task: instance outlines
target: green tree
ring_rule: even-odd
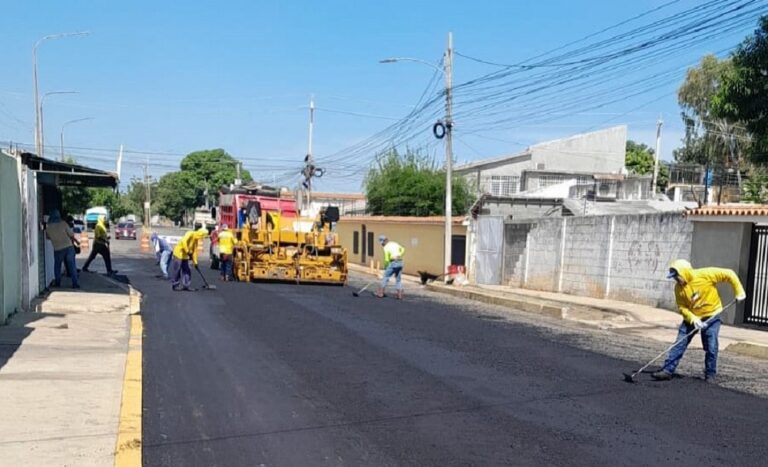
[[[641,143],[637,143],[631,140],[627,140],[626,147],[625,166],[628,171],[636,175],[653,175],[655,159],[654,157],[655,151],[646,145]],[[663,192],[668,184],[669,176],[669,169],[667,165],[659,163],[659,167],[657,179],[657,188]]]
[[[735,52],[732,58],[734,66],[725,76],[722,85],[712,100],[713,112],[722,118],[743,122],[747,130],[753,138],[754,147],[751,156],[752,161],[760,163],[768,163],[768,16],[762,16],[759,28],[742,42]],[[741,136],[737,142],[750,141]]]
[[[90,206],[104,206],[109,210],[111,220],[115,220],[126,215],[131,213],[129,209],[118,192],[110,188],[89,188],[90,196]]]
[[[236,175],[238,161],[222,149],[214,149],[193,152],[187,155],[181,162],[181,171],[187,173],[198,191],[198,205],[203,205],[207,202],[216,204],[218,197],[219,189],[234,182]],[[246,170],[241,170],[241,177],[244,182],[252,181],[250,173]]]
[[[143,222],[145,213],[144,206],[146,200],[146,190],[147,186],[142,179],[133,178],[130,183],[126,192],[121,197],[127,210],[132,214],[136,214]],[[149,179],[150,196],[150,200],[153,204],[153,210],[156,209],[157,199],[157,181]]]
[[[155,211],[161,215],[175,221],[180,221],[184,220],[186,212],[197,207],[199,199],[199,190],[196,185],[196,181],[191,173],[183,171],[168,173],[161,177],[157,184],[156,192],[153,198],[153,203]]]
[[[730,60],[720,60],[713,55],[706,55],[698,66],[688,70],[685,80],[678,90],[678,101],[682,109],[682,117],[686,130],[684,141],[685,146],[674,152],[677,162],[690,162],[738,168],[739,164],[748,148],[743,142],[746,134],[743,128],[738,122],[728,118],[724,118],[715,113],[712,103],[713,97],[717,94],[728,74],[732,73],[735,64]]]
[[[445,171],[437,168],[434,161],[409,150],[403,156],[393,149],[378,156],[378,165],[370,170],[365,179],[364,184],[368,201],[368,212],[374,215],[424,216],[444,215],[445,191]],[[462,177],[454,177],[452,181],[452,212],[457,215],[465,215],[472,202],[466,180]]]

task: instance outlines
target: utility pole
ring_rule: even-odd
[[[655,198],[657,191],[657,184],[659,165],[659,161],[661,149],[661,142],[663,121],[660,115],[657,121],[656,136],[656,145],[654,159],[654,167],[652,183],[652,192]]]
[[[309,115],[308,138],[308,148],[306,160],[306,169],[307,173],[306,184],[306,196],[307,208],[311,207],[311,201],[312,179],[314,169],[313,162],[313,155],[312,151],[313,141],[314,111],[314,96],[310,97]]]
[[[236,174],[235,185],[238,186],[242,185],[241,172],[241,162],[237,160],[236,167]]]
[[[444,61],[444,66],[446,89],[446,109],[445,136],[446,140],[445,147],[446,183],[445,206],[445,222],[444,273],[447,273],[452,259],[452,160],[453,156],[452,151],[452,129],[453,125],[452,114],[452,84],[453,62],[453,43],[452,32],[448,32],[448,43]],[[446,275],[444,280],[448,281],[448,276]]]
[[[148,156],[145,160],[144,169],[145,196],[144,209],[144,224],[147,229],[150,225],[150,218],[149,220],[150,212],[150,191],[148,177]]]
[[[118,179],[119,181],[121,177],[121,170],[123,154],[123,146],[121,143],[119,150],[116,166],[116,171]]]

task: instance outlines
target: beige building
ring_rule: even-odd
[[[373,260],[374,265],[383,263],[382,249],[378,242],[379,235],[384,234],[390,239],[402,245],[406,250],[404,261],[405,265],[404,273],[416,275],[418,271],[425,271],[435,274],[443,273],[445,220],[443,216],[424,217],[363,216],[348,216],[341,219],[337,226],[340,242],[348,251],[349,263],[369,266]],[[466,228],[461,217],[454,217],[452,231],[453,238],[452,251],[452,264],[464,265],[466,252]]]

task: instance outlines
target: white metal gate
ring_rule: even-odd
[[[501,277],[503,254],[504,230],[503,217],[499,216],[479,216],[477,220],[477,247],[475,263],[476,275],[476,281],[479,284],[492,285],[497,285],[501,284]]]

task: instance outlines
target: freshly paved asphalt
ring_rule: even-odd
[[[213,271],[203,269],[218,287],[218,291],[172,292],[168,284],[156,278],[153,260],[122,257],[120,267],[144,294],[144,464],[149,466],[462,465],[764,465],[768,454],[768,401],[689,378],[663,383],[626,384],[620,374],[639,365],[579,349],[536,327],[496,319],[465,301],[450,303],[414,292],[403,301],[352,296],[350,287],[297,286],[290,284],[219,283]]]

